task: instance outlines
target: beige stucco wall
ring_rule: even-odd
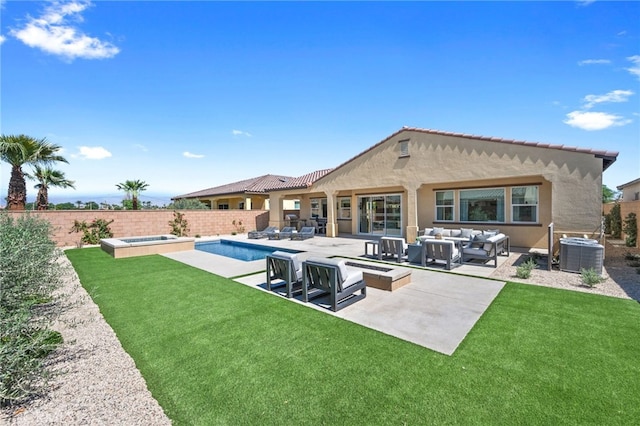
[[[636,197],[640,192],[640,181],[629,185],[622,188],[622,201],[626,202],[637,201],[640,197]]]
[[[592,154],[452,136],[407,130],[397,134],[343,165],[315,183],[310,190],[282,192],[278,195],[318,192],[329,198],[352,194],[352,233],[357,233],[357,196],[369,194],[401,193],[403,197],[403,214],[404,234],[410,241],[415,235],[415,229],[433,226],[434,209],[433,188],[466,188],[540,183],[540,222],[534,225],[517,225],[503,224],[480,226],[485,229],[498,227],[510,235],[512,245],[527,247],[546,247],[547,226],[552,220],[557,231],[589,233],[599,229],[601,213],[602,160]],[[400,141],[407,141],[409,156],[401,156]]]

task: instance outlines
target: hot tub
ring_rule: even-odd
[[[155,254],[160,254],[179,251],[194,250],[195,246],[195,239],[187,237],[177,237],[173,235],[158,235],[154,236],[129,237],[101,239],[100,243],[101,249],[108,253],[115,258],[121,258],[146,255]]]

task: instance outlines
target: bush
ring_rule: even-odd
[[[88,224],[84,221],[80,222],[76,219],[69,233],[76,232],[82,232],[81,242],[88,244],[98,244],[102,238],[112,238],[113,234],[109,226],[115,220],[108,221],[101,219],[94,219],[91,224]]]
[[[535,260],[533,258],[529,258],[528,260],[516,268],[516,275],[517,277],[522,279],[526,279],[530,278],[532,270],[536,268],[537,264]]]
[[[616,202],[606,217],[605,222],[605,228],[608,224],[608,229],[604,230],[612,236],[610,237],[617,239],[621,238],[622,226],[622,222],[620,209],[620,205]]]
[[[627,216],[624,221],[623,231],[624,231],[626,235],[625,242],[626,247],[636,247],[637,239],[637,219],[635,213],[631,212]]]
[[[183,213],[174,210],[173,215],[174,217],[172,221],[169,221],[169,226],[170,224],[171,229],[170,233],[178,237],[187,236],[190,230],[188,225],[188,221],[185,218]]]
[[[582,268],[581,271],[581,277],[583,284],[589,287],[593,287],[598,284],[605,280],[592,268],[586,269]]]
[[[167,207],[168,209],[181,210],[192,210],[211,209],[207,204],[203,203],[196,199],[178,199],[172,203]]]
[[[0,214],[0,407],[19,403],[38,394],[47,388],[48,373],[44,365],[44,357],[61,344],[62,338],[60,334],[49,329],[60,310],[58,301],[53,292],[61,285],[64,271],[58,260],[61,255],[51,238],[52,229],[49,223],[34,216],[24,215],[15,220],[5,214]]]

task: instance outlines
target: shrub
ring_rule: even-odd
[[[171,203],[168,207],[169,209],[180,210],[198,210],[207,209],[211,208],[207,204],[203,203],[196,199],[179,199]]]
[[[529,258],[528,260],[516,268],[516,275],[517,277],[522,279],[526,279],[530,278],[532,270],[537,266],[536,262],[533,258]]]
[[[174,210],[173,215],[174,217],[172,221],[169,221],[169,224],[171,228],[170,234],[180,237],[188,235],[189,230],[188,222],[185,218],[183,213]]]
[[[101,219],[95,219],[89,224],[84,221],[80,222],[76,219],[69,233],[76,232],[82,232],[81,242],[88,244],[98,244],[102,238],[110,238],[114,236],[109,226],[115,220],[108,221]]]
[[[635,247],[637,242],[637,219],[635,213],[631,212],[627,216],[624,221],[623,231],[624,231],[626,235],[625,242],[626,247]]]
[[[583,284],[589,287],[593,287],[598,284],[605,280],[596,272],[594,268],[584,269],[584,267],[581,271],[581,277]]]
[[[236,234],[240,233],[240,234],[245,232],[245,228],[241,220],[234,220],[233,219],[232,224],[234,227],[234,231],[232,231],[232,235],[236,235]]]
[[[621,238],[622,226],[622,222],[620,209],[620,205],[616,202],[611,209],[607,216],[605,223],[608,224],[609,228],[608,230],[610,235],[614,238],[617,239]]]
[[[34,216],[24,215],[14,220],[6,214],[0,214],[0,406],[7,406],[20,403],[25,400],[39,394],[47,388],[49,375],[44,364],[44,358],[62,343],[62,337],[59,333],[49,330],[50,325],[60,312],[60,306],[54,292],[61,284],[65,270],[58,261],[61,254],[51,239],[52,229],[49,223]]]

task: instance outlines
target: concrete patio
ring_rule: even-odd
[[[304,304],[299,296],[290,300],[361,325],[428,348],[447,355],[452,354],[504,286],[504,282],[486,278],[495,270],[492,266],[463,264],[445,272],[441,267],[423,268],[409,263],[381,262],[364,256],[364,240],[353,238],[327,238],[320,236],[301,241],[281,240],[249,240],[245,235],[220,237],[220,238],[254,244],[300,250],[299,257],[304,260],[310,257],[340,257],[364,266],[371,265],[410,269],[412,282],[391,292],[368,287],[366,298],[335,313],[328,309],[322,300]],[[246,262],[197,250],[190,250],[164,254],[164,256],[212,273],[229,278],[262,291],[266,291],[265,260]],[[284,297],[276,292],[269,292],[276,297]],[[508,259],[504,256],[500,261]]]

